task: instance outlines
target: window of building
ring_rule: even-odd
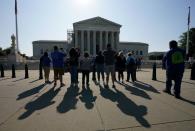
[[[138,51],[136,51],[136,55],[138,55]]]
[[[41,49],[40,52],[40,54],[43,54],[43,49]]]
[[[143,55],[143,51],[140,51],[140,55]]]

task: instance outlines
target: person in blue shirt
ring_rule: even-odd
[[[136,63],[134,57],[133,57],[131,52],[129,52],[128,55],[126,62],[127,72],[127,80],[125,81],[129,82],[130,76],[131,75],[132,82],[136,81],[136,73],[135,75],[136,71]]]
[[[48,58],[48,53],[46,52],[43,53],[45,54],[41,57],[40,61],[41,59],[41,64],[44,70],[45,82],[46,83],[50,83],[49,79],[50,69],[50,65],[51,61],[49,57]]]
[[[58,76],[59,76],[60,81],[60,85],[61,87],[65,85],[63,82],[62,77],[62,76],[64,73],[64,60],[65,54],[61,52],[60,53],[57,46],[54,46],[54,52],[51,53],[52,63],[53,63],[54,77],[54,86],[56,86],[56,84]]]
[[[174,93],[176,98],[181,98],[180,96],[181,84],[184,71],[185,65],[184,66],[185,55],[185,51],[179,48],[178,47],[177,42],[174,40],[173,40],[169,42],[169,44],[170,50],[166,53],[163,59],[163,68],[166,69],[166,89],[163,91],[169,94],[171,94],[172,79],[175,83],[174,88]]]

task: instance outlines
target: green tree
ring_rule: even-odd
[[[191,28],[189,32],[189,55],[194,56],[195,54],[195,28]],[[184,32],[179,38],[179,46],[184,49],[186,49],[187,37],[187,32]]]

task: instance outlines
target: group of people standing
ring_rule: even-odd
[[[135,58],[133,57],[131,51],[126,58],[122,51],[118,53],[112,49],[111,44],[107,44],[107,48],[104,52],[98,51],[96,58],[91,58],[87,52],[85,52],[82,57],[78,48],[71,48],[69,52],[69,59],[66,59],[66,65],[65,62],[65,57],[68,55],[62,51],[59,51],[57,46],[54,46],[54,51],[52,52],[50,58],[47,52],[41,57],[40,62],[43,67],[45,74],[45,83],[49,83],[50,65],[52,61],[54,73],[54,86],[56,86],[58,78],[60,81],[60,86],[64,86],[62,75],[64,75],[64,68],[68,69],[70,73],[71,77],[71,86],[77,86],[79,81],[78,80],[78,70],[82,71],[82,88],[89,87],[89,75],[91,71],[97,72],[97,82],[100,83],[100,77],[101,75],[104,86],[108,88],[109,77],[111,73],[112,87],[115,88],[116,74],[115,76],[117,70],[118,74],[118,81],[124,82],[124,71],[127,70],[127,77],[126,81],[129,81],[131,75],[132,82],[136,81],[136,70],[138,65]],[[164,92],[171,94],[172,79],[175,82],[174,87],[174,93],[176,98],[180,98],[181,86],[182,79],[184,71],[185,66],[185,53],[182,49],[178,48],[177,42],[173,40],[169,42],[170,49],[165,55],[162,62],[164,70],[166,68],[166,87]],[[106,75],[106,83],[105,79],[104,72]]]
[[[62,75],[63,77],[65,71],[64,70],[65,68],[69,70],[71,77],[71,86],[75,86],[78,85],[78,71],[82,72],[82,87],[89,87],[89,75],[93,67],[95,67],[95,72],[97,72],[97,82],[100,83],[100,77],[102,78],[103,84],[107,87],[108,87],[109,79],[110,74],[111,74],[112,84],[113,89],[115,86],[116,77],[115,72],[118,72],[118,81],[124,82],[124,71],[127,70],[127,77],[126,81],[129,81],[131,75],[131,77],[133,82],[136,81],[136,61],[131,52],[129,52],[127,58],[125,56],[122,51],[118,53],[112,49],[111,44],[107,44],[107,48],[104,52],[100,51],[98,52],[96,57],[94,58],[90,57],[88,52],[85,52],[82,57],[78,48],[71,48],[69,52],[69,58],[66,58],[67,54],[62,51],[59,50],[57,46],[54,46],[54,50],[51,54],[50,57],[46,51],[43,56],[40,58],[40,62],[44,70],[45,76],[45,83],[50,83],[49,81],[50,67],[51,63],[53,64],[54,76],[54,86],[56,86],[58,78],[60,81],[60,86],[64,86],[65,85],[63,82]],[[106,80],[105,82],[105,77],[104,72],[106,75]]]

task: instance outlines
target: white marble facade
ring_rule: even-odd
[[[109,43],[111,44],[113,49],[116,50],[118,49],[119,39],[120,29],[121,25],[115,23],[107,20],[103,18],[99,17],[95,17],[95,18],[88,19],[83,21],[77,22],[73,24],[74,34],[75,37],[74,42],[74,46],[80,49],[82,53],[86,51],[90,53],[91,55],[95,56],[98,51],[106,49],[106,45]]]
[[[46,40],[34,41],[33,44],[33,57],[35,58],[39,58],[45,50],[46,51],[52,51],[54,45],[59,46],[57,47],[62,48],[66,51],[68,51],[71,47],[75,47],[80,49],[82,55],[84,52],[88,52],[91,56],[95,56],[97,52],[101,50],[102,51],[106,49],[106,44],[110,43],[113,49],[117,51],[121,50],[125,53],[129,51],[135,52],[134,53],[136,57],[139,57],[146,59],[146,58],[148,54],[148,44],[137,42],[119,42],[120,36],[120,31],[121,25],[110,21],[100,17],[96,17],[74,23],[73,24],[73,40],[71,44],[70,43],[69,45],[67,41],[52,41]]]

